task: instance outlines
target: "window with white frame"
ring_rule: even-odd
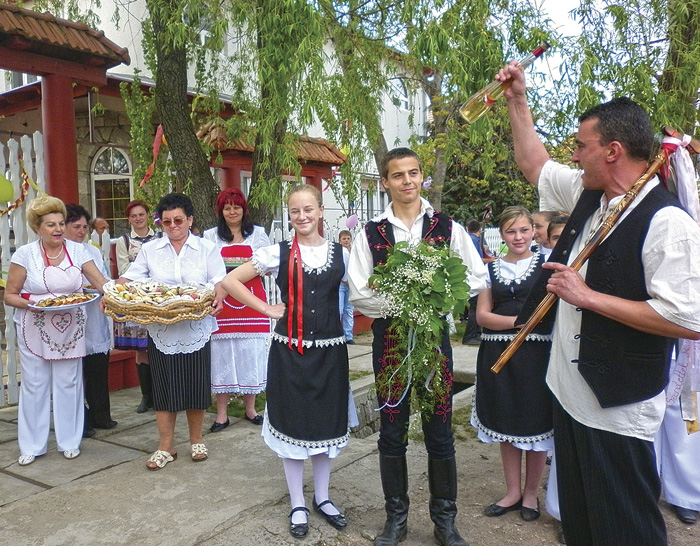
[[[33,83],[38,80],[38,76],[36,75],[13,71],[9,74],[11,74],[11,87],[12,89]]]
[[[390,201],[390,197],[381,183],[380,179],[368,179],[362,180],[361,199],[361,208],[358,212],[365,221],[369,220],[382,213],[386,208]]]
[[[393,78],[389,80],[390,88],[390,95],[393,104],[401,109],[408,110],[409,106],[408,91],[402,78]]]
[[[128,232],[129,226],[125,213],[126,205],[131,201],[133,193],[132,182],[132,165],[125,152],[115,147],[105,147],[98,151],[93,161],[91,172],[93,191],[93,206],[94,216],[103,218],[110,224],[110,233],[114,238]]]

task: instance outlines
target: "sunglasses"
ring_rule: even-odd
[[[166,227],[168,227],[172,225],[173,224],[177,226],[178,226],[182,225],[185,220],[185,219],[181,217],[177,217],[177,218],[171,220],[169,219],[165,219],[161,220],[162,225]]]

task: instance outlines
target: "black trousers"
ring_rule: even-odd
[[[397,457],[405,455],[408,442],[408,432],[410,412],[410,396],[408,393],[395,409],[386,407],[380,411],[380,429],[378,447],[381,454],[388,457]],[[422,424],[425,440],[426,449],[430,457],[434,459],[447,459],[453,457],[455,453],[453,435],[451,426],[452,406],[452,384],[445,406],[436,407],[429,418],[422,418]],[[381,371],[385,346],[386,329],[390,326],[390,319],[375,319],[372,326],[374,336],[373,341],[373,364],[375,376]],[[446,357],[450,383],[453,369],[452,352],[447,325],[444,330],[443,341],[441,348]],[[413,388],[426,388],[423,386],[414,386]],[[379,400],[379,406],[383,404],[384,400]]]
[[[465,340],[469,340],[477,338],[481,335],[481,329],[476,320],[476,313],[478,296],[474,296],[469,299],[469,308],[467,312],[467,319],[465,331],[463,338]]]
[[[667,544],[665,524],[658,505],[661,487],[657,471],[653,443],[642,440],[587,427],[573,419],[555,399],[554,406],[554,432],[559,500],[564,533],[569,546],[663,546]]]
[[[88,355],[83,358],[83,367],[85,398],[88,408],[87,416],[89,426],[102,425],[108,423],[111,419],[108,379],[109,361],[109,352]]]

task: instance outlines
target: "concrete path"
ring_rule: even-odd
[[[112,415],[120,424],[113,430],[98,430],[96,436],[82,442],[81,455],[75,460],[66,460],[56,448],[52,432],[48,453],[24,468],[17,465],[17,407],[0,409],[0,542],[14,545],[115,545],[274,544],[299,543],[289,537],[285,516],[289,509],[287,489],[279,459],[263,444],[259,427],[243,420],[233,419],[230,427],[217,434],[208,433],[215,414],[207,414],[205,440],[211,457],[205,462],[195,463],[190,460],[185,415],[179,415],[176,430],[176,448],[180,458],[158,472],[148,471],[145,466],[148,456],[158,447],[154,413],[136,414],[135,409],[140,398],[139,388],[111,393]],[[341,507],[380,511],[383,501],[378,476],[375,435],[362,439],[353,439],[333,465],[332,490]],[[456,381],[471,383],[473,379],[477,348],[460,346],[455,348]],[[349,346],[352,372],[371,371],[369,336],[364,336],[355,346]],[[335,530],[313,515],[310,519],[315,544],[334,544]],[[409,457],[422,460],[408,465],[412,472],[425,473],[424,449],[409,450]],[[465,390],[454,398],[456,407],[470,403],[471,393]],[[360,387],[372,379],[367,377],[355,381]],[[312,473],[307,469],[307,482]]]

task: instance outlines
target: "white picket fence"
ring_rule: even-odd
[[[21,137],[20,141],[9,139],[6,144],[0,142],[0,163],[3,167],[3,173],[14,189],[14,199],[19,199],[23,193],[23,187],[21,157],[27,174],[43,192],[45,188],[43,153],[43,140],[40,132],[35,132],[32,137],[26,135]],[[0,204],[0,264],[2,268],[2,279],[6,279],[12,252],[18,247],[36,239],[34,232],[28,228],[26,220],[26,204],[36,197],[37,193],[33,186],[28,186],[23,201]],[[12,403],[17,403],[19,396],[19,363],[17,355],[17,337],[14,321],[14,308],[4,305],[4,330],[0,332],[0,340],[2,344],[2,393],[0,393],[0,407]]]

